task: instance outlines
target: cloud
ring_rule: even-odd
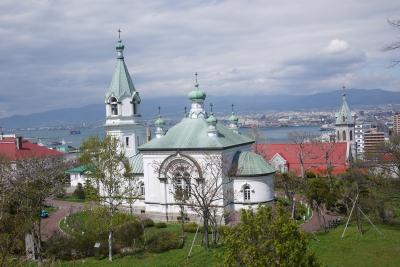
[[[329,1],[309,0],[269,2],[262,0],[247,2],[210,0],[166,1],[162,0],[144,1],[121,0],[112,2],[108,1],[75,0],[45,1],[33,0],[27,1],[2,0],[0,4],[0,69],[0,116],[29,113],[58,108],[73,107],[102,102],[113,72],[116,54],[114,49],[117,36],[117,29],[121,28],[125,49],[125,59],[135,85],[144,100],[156,96],[185,94],[193,88],[194,73],[198,71],[200,86],[210,95],[295,93],[300,94],[337,89],[345,82],[350,87],[364,88],[377,87],[399,91],[400,80],[399,69],[388,70],[391,60],[390,55],[381,51],[385,44],[393,40],[395,33],[387,23],[386,18],[399,15],[395,12],[400,9],[400,2],[395,0],[375,1],[340,1],[333,7]]]
[[[331,40],[328,46],[324,48],[324,51],[328,53],[338,53],[346,51],[349,47],[348,43],[346,41],[337,39],[332,39],[334,40]]]

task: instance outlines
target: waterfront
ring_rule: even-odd
[[[18,130],[13,133],[28,139],[32,139],[33,142],[40,142],[46,144],[64,141],[68,145],[78,148],[83,140],[91,136],[104,137],[104,127],[97,127],[95,128],[78,128],[73,130],[79,130],[80,134],[71,135],[70,130],[64,129],[66,130]],[[321,134],[319,126],[291,126],[289,127],[258,128],[256,131],[258,136],[257,141],[263,143],[286,143],[290,142],[288,136],[290,132],[304,132],[319,136]],[[240,132],[249,136],[254,136],[254,130],[250,128],[241,128]]]

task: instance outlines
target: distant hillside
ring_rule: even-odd
[[[208,103],[214,103],[214,109],[217,114],[229,112],[231,103],[235,104],[235,110],[239,113],[259,112],[275,110],[280,111],[285,110],[289,111],[300,110],[325,110],[334,108],[338,108],[341,102],[341,91],[333,91],[325,93],[320,93],[309,95],[259,95],[237,96],[207,96],[206,106],[208,110]],[[0,126],[8,128],[50,126],[80,125],[83,123],[96,124],[98,125],[104,122],[104,105],[100,103],[77,108],[73,108],[61,109],[21,116],[16,116],[0,119]],[[185,96],[168,97],[147,99],[142,99],[141,112],[145,119],[151,119],[155,117],[157,113],[157,106],[162,105],[162,114],[168,118],[180,118],[183,114],[185,105],[189,108],[190,103]],[[396,104],[400,104],[400,92],[395,92],[378,89],[369,90],[361,89],[352,89],[347,91],[349,107],[369,105]]]

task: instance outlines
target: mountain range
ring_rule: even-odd
[[[209,110],[208,103],[213,103],[214,111],[218,117],[227,114],[231,111],[231,104],[235,104],[235,111],[239,114],[257,113],[271,111],[292,111],[331,110],[339,107],[342,100],[341,95],[342,91],[330,91],[330,92],[310,94],[311,95],[264,95],[260,94],[243,96],[236,95],[222,96],[207,96],[206,103],[207,110]],[[17,128],[40,127],[73,126],[85,124],[96,125],[100,125],[104,122],[105,112],[104,103],[98,103],[76,108],[67,108],[36,113],[28,115],[16,115],[9,117],[0,119],[0,126],[4,128]],[[162,115],[167,118],[176,119],[183,116],[185,105],[189,110],[190,104],[186,96],[169,96],[171,97],[153,98],[147,99],[142,97],[141,110],[144,119],[153,119],[157,114],[158,106],[162,107]],[[400,104],[400,92],[396,92],[377,89],[351,89],[347,91],[347,101],[351,107],[373,106],[389,104]]]

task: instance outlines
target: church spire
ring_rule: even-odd
[[[117,52],[117,61],[111,83],[106,94],[106,103],[110,97],[115,97],[117,101],[121,101],[124,97],[135,98],[136,102],[140,102],[138,94],[136,91],[127,67],[125,63],[123,53],[124,49],[124,45],[121,39],[121,30],[118,30],[118,40],[115,48]]]
[[[231,110],[231,115],[228,120],[229,122],[229,123],[228,127],[236,133],[239,133],[239,119],[236,115],[234,111],[234,104],[231,105],[232,112]]]
[[[207,118],[206,113],[203,106],[206,95],[201,89],[200,91],[198,80],[198,74],[196,71],[195,76],[195,89],[190,92],[188,96],[192,103],[191,105],[191,109],[189,113],[189,118],[195,119],[198,118]]]
[[[161,138],[164,134],[165,133],[163,128],[165,124],[165,122],[162,117],[161,114],[161,108],[159,105],[158,110],[158,116],[155,122],[156,130],[155,135],[156,133],[156,138]]]
[[[336,123],[337,125],[344,124],[353,124],[355,123],[353,114],[351,112],[349,107],[347,103],[346,96],[346,88],[344,85],[342,88],[342,105],[339,111],[336,115]]]

